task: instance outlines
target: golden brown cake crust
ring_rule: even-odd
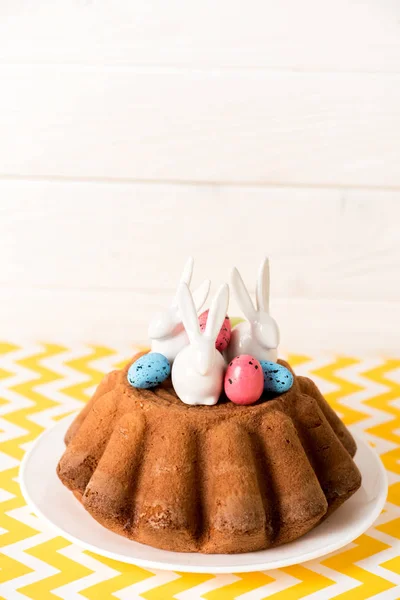
[[[126,375],[130,363],[124,369],[112,372],[103,379],[91,400],[76,418],[66,435],[67,448],[59,463],[57,471],[62,482],[73,491],[93,517],[109,529],[137,541],[173,551],[220,553],[249,552],[288,542],[307,532],[354,493],[361,484],[361,476],[353,460],[356,446],[352,436],[311,380],[295,376],[292,390],[272,400],[263,399],[251,406],[241,406],[222,400],[215,406],[187,406],[178,399],[169,380],[154,390],[140,390],[129,386]],[[286,362],[279,362],[290,369]]]

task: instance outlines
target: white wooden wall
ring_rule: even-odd
[[[272,308],[282,330],[283,345],[290,350],[326,349],[345,352],[392,353],[400,350],[400,5],[397,0],[321,2],[317,0],[224,0],[196,3],[177,0],[127,1],[0,1],[0,286],[1,290],[0,337],[21,336],[39,339],[76,339],[95,342],[144,341],[149,315],[171,296],[184,258],[191,252],[196,258],[195,281],[209,275],[218,284],[235,263],[253,288],[259,259],[267,252],[272,258]]]

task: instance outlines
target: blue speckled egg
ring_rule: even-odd
[[[287,368],[277,363],[269,361],[261,360],[260,362],[264,377],[264,392],[279,394],[286,392],[293,386],[293,375]]]
[[[160,384],[169,377],[171,370],[170,364],[167,358],[163,354],[152,352],[142,356],[131,365],[128,371],[127,377],[128,381],[133,387],[141,389],[146,389],[154,387]]]

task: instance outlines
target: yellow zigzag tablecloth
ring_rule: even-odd
[[[65,346],[43,343],[34,345],[2,343],[0,347],[0,598],[10,600],[27,599],[44,600],[57,598],[103,600],[107,599],[186,600],[204,599],[209,600],[258,600],[264,598],[279,600],[295,600],[300,598],[354,600],[367,598],[394,599],[400,596],[400,359],[338,357],[325,355],[309,356],[292,355],[288,357],[298,373],[312,377],[341,416],[359,432],[364,434],[380,455],[389,475],[389,494],[385,509],[374,526],[350,545],[331,555],[299,565],[266,572],[214,576],[149,570],[110,560],[81,549],[57,535],[28,509],[21,495],[18,483],[18,472],[20,461],[32,442],[43,430],[82,405],[88,399],[104,373],[121,364],[133,354],[133,348],[114,348],[95,346]]]

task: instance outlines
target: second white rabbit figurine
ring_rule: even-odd
[[[269,261],[266,257],[261,264],[258,275],[256,290],[257,307],[255,308],[247,289],[238,270],[234,268],[231,274],[231,286],[236,299],[240,307],[248,321],[239,323],[232,331],[229,345],[226,351],[226,356],[229,363],[234,357],[244,354],[249,354],[260,360],[277,362],[277,350],[279,343],[279,331],[276,321],[269,315],[269,292],[270,284]]]
[[[188,344],[188,337],[182,323],[182,320],[178,305],[177,293],[169,308],[154,315],[149,325],[148,334],[151,341],[151,351],[163,354],[168,359],[171,364],[180,350]],[[206,279],[194,292],[196,310],[200,310],[207,298],[210,286],[210,280]],[[190,285],[193,269],[194,262],[192,257],[189,257],[185,265],[179,282]]]
[[[178,294],[178,304],[184,326],[189,338],[189,345],[182,349],[176,357],[172,369],[172,383],[176,393],[183,402],[190,405],[216,405],[222,391],[225,366],[224,358],[215,346],[216,339],[226,315],[229,301],[229,289],[227,283],[221,286],[214,297],[210,308],[204,333],[201,333],[196,310],[190,290],[186,284],[182,283],[179,287]]]

